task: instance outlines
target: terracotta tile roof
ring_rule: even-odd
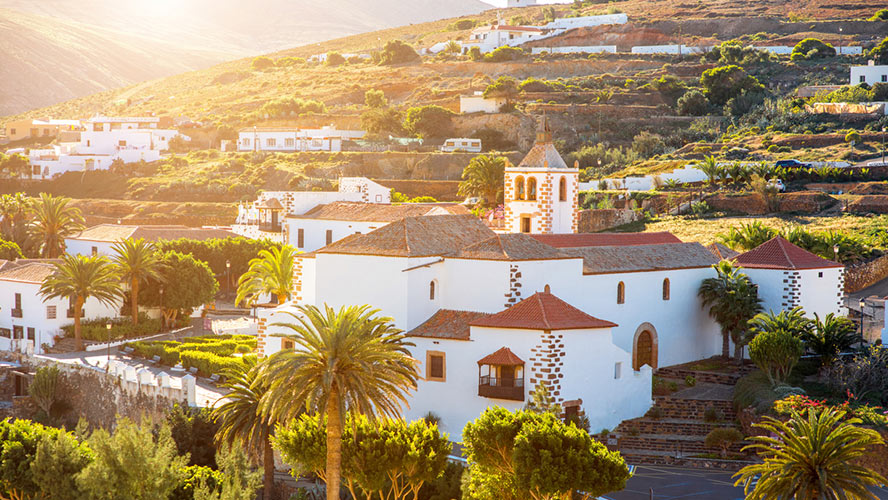
[[[699,243],[675,243],[651,245],[587,247],[577,248],[562,248],[561,252],[570,255],[584,257],[584,274],[601,274],[709,267],[719,261],[713,254]]]
[[[266,209],[282,209],[284,208],[281,202],[276,198],[270,198],[258,204],[255,208]]]
[[[538,241],[550,246],[557,248],[606,246],[626,246],[660,244],[681,243],[680,239],[668,232],[652,232],[648,233],[588,233],[566,234],[532,234],[531,236]]]
[[[183,238],[202,240],[217,238],[237,237],[238,235],[227,230],[208,228],[195,228],[178,225],[129,225],[101,224],[84,230],[77,235],[71,237],[71,239],[105,242],[115,242],[127,238],[137,239],[141,238],[151,242],[159,240],[173,240]]]
[[[803,269],[836,268],[845,267],[841,264],[821,257],[797,246],[781,237],[777,236],[753,249],[737,256],[735,260],[738,265],[748,268],[777,269]]]
[[[484,357],[476,362],[480,365],[520,366],[525,364],[523,360],[516,355],[507,347],[503,347],[492,354],[490,354]]]
[[[481,318],[488,315],[485,313],[470,311],[461,311],[445,309],[440,309],[426,321],[406,334],[409,336],[416,337],[436,338],[462,340],[469,340],[470,336],[470,322]]]
[[[568,169],[568,166],[556,149],[551,141],[536,142],[528,153],[516,168],[521,169],[541,169],[545,168],[554,169]]]
[[[720,260],[729,260],[733,259],[741,254],[723,244],[719,243],[713,243],[706,247],[714,256]]]
[[[487,260],[506,260],[510,261],[531,260],[540,260],[574,258],[563,254],[551,246],[541,243],[530,235],[519,233],[510,233],[508,234],[498,234],[480,242],[464,248],[451,257],[457,258]]]
[[[299,219],[306,218],[312,219],[381,222],[393,222],[408,217],[431,215],[449,215],[454,214],[459,215],[470,214],[469,210],[460,204],[450,203],[415,203],[393,204],[377,204],[341,201],[319,205],[301,215],[290,215],[286,217]]]
[[[490,238],[495,235],[483,222],[471,215],[442,215],[434,216],[407,217],[366,234],[353,234],[316,251],[317,254],[347,254],[410,257],[437,256],[452,255],[464,248]]]
[[[0,261],[3,263],[0,267],[0,281],[12,281],[29,283],[42,284],[45,279],[55,271],[55,263],[60,261],[57,259],[20,259],[14,262],[8,261]]]
[[[484,317],[471,322],[472,326],[499,328],[510,328],[540,330],[555,330],[601,328],[617,327],[615,323],[593,317],[565,302],[549,292],[538,292],[507,309],[496,314]]]

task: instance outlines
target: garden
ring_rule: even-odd
[[[254,336],[246,335],[212,335],[200,337],[189,337],[179,341],[140,341],[125,343],[124,348],[133,348],[133,355],[149,360],[159,358],[159,363],[171,367],[180,365],[186,369],[196,368],[199,374],[206,376],[217,375],[224,376],[226,372],[233,370],[242,370],[247,358],[255,358],[253,352],[256,348],[258,342]]]

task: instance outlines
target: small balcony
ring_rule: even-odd
[[[270,222],[258,222],[259,231],[266,232],[282,232],[282,227],[281,223],[277,222],[278,223]]]
[[[15,308],[11,310],[11,313],[12,317],[17,318],[22,318],[23,316],[23,312],[21,308]]]
[[[524,401],[524,382],[523,378],[499,378],[487,375],[484,375],[479,377],[478,395],[482,397],[515,401]]]

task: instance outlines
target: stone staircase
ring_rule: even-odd
[[[718,453],[715,449],[707,448],[704,443],[706,435],[716,428],[737,427],[737,415],[733,407],[732,397],[734,384],[742,374],[709,372],[698,372],[677,368],[665,368],[658,371],[658,376],[684,384],[685,377],[692,376],[698,381],[695,385],[666,396],[654,396],[654,406],[645,416],[622,422],[613,433],[618,437],[616,447],[630,464],[664,465],[668,464],[697,467],[714,467],[735,470],[749,463],[745,461],[723,460],[695,457],[695,455]],[[730,454],[740,454],[742,447],[750,443],[744,441],[733,445],[729,449]],[[717,421],[706,421],[706,413],[714,414],[719,417]]]
[[[52,354],[62,354],[66,353],[77,352],[76,346],[76,342],[74,338],[65,337],[57,341],[53,346],[46,350],[47,353]],[[85,340],[84,344],[88,343]]]

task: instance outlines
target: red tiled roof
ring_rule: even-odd
[[[10,281],[40,284],[55,271],[55,264],[61,261],[57,259],[20,259],[16,261],[0,261],[0,281]]]
[[[69,239],[105,242],[115,242],[125,239],[144,239],[149,242],[160,240],[173,240],[183,238],[199,240],[228,238],[239,236],[234,233],[223,229],[187,227],[182,225],[129,225],[102,224],[85,229]]]
[[[736,258],[740,253],[720,243],[712,243],[706,247],[715,257],[721,260],[730,260]]]
[[[476,362],[480,365],[488,365],[515,366],[524,365],[525,363],[507,347],[502,347],[502,348],[493,353],[486,356]]]
[[[737,256],[735,260],[738,265],[748,268],[775,269],[805,269],[836,268],[845,267],[841,264],[821,257],[797,246],[781,237],[777,236],[753,249]]]
[[[288,215],[287,218],[296,219],[314,219],[375,222],[394,222],[407,217],[441,215],[466,215],[471,213],[463,205],[452,203],[422,203],[382,204],[338,201],[319,205],[300,215]]]
[[[570,256],[564,255],[554,248],[538,241],[527,234],[520,233],[496,234],[483,241],[464,248],[452,257],[459,258],[485,260],[506,260],[510,261],[533,260],[544,260],[574,258]]]
[[[502,328],[510,328],[540,330],[556,330],[602,328],[617,327],[615,323],[593,317],[574,307],[548,292],[539,292],[503,311],[471,322],[471,326]]]
[[[479,319],[488,315],[487,313],[468,311],[461,311],[445,309],[440,309],[426,321],[406,334],[413,337],[439,338],[461,340],[469,340],[470,336],[470,322]]]
[[[586,275],[668,270],[699,268],[708,268],[720,260],[698,242],[690,243],[671,243],[650,245],[610,246],[564,248],[560,249],[562,253],[583,258],[583,271]]]
[[[566,234],[532,234],[531,236],[541,243],[557,248],[589,247],[604,246],[627,246],[661,244],[682,243],[676,236],[668,232],[652,232],[648,233],[588,233]]]

